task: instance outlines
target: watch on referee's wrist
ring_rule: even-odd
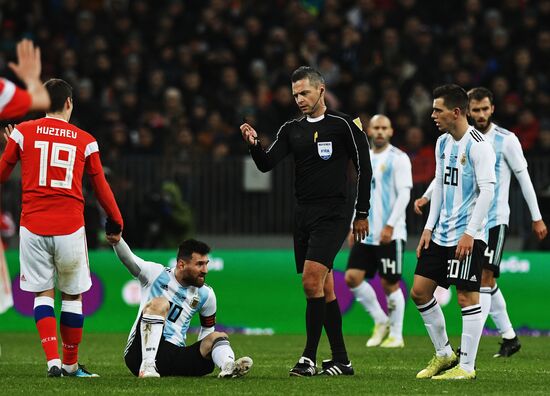
[[[366,220],[368,217],[368,212],[356,211],[355,218],[355,220]]]

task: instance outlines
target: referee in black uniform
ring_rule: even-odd
[[[293,95],[303,115],[282,125],[273,144],[265,151],[258,140],[256,131],[247,123],[240,126],[243,138],[249,144],[252,157],[260,171],[267,172],[289,154],[294,154],[296,178],[295,186],[297,203],[294,232],[294,249],[297,272],[302,274],[302,282],[307,301],[306,316],[307,341],[304,351],[298,362],[290,371],[290,375],[301,376],[311,376],[316,374],[316,353],[323,326],[328,336],[332,352],[332,360],[323,361],[321,375],[353,375],[354,371],[348,358],[342,334],[342,319],[335,293],[332,273],[333,261],[347,235],[352,214],[346,204],[346,180],[349,160],[353,160],[358,176],[358,184],[353,231],[358,242],[368,234],[368,216],[371,178],[372,174],[368,143],[365,133],[359,129],[348,115],[327,109],[324,99],[325,86],[323,76],[316,70],[310,67],[302,66],[293,72],[291,80]]]

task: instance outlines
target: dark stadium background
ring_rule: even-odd
[[[286,164],[265,180],[252,177],[251,185],[245,178],[250,170],[242,161],[247,152],[237,130],[244,117],[262,132],[262,142],[267,145],[281,123],[297,114],[290,91],[289,74],[303,63],[318,67],[327,80],[329,106],[362,118],[364,126],[372,114],[385,113],[392,119],[396,133],[392,142],[412,156],[415,186],[412,197],[419,196],[433,175],[433,144],[438,134],[429,117],[432,87],[453,81],[467,89],[482,84],[495,92],[495,120],[518,135],[528,158],[544,217],[550,217],[549,165],[550,133],[550,1],[507,0],[503,1],[363,0],[243,1],[233,0],[172,0],[168,1],[78,0],[29,1],[2,0],[0,16],[0,74],[12,77],[6,65],[14,56],[15,43],[22,37],[30,37],[42,48],[43,78],[60,77],[73,84],[76,102],[72,121],[96,136],[119,204],[127,221],[125,237],[135,247],[163,248],[188,235],[206,236],[222,247],[247,244],[244,238],[227,239],[239,235],[260,236],[247,241],[255,246],[286,246],[292,226],[292,165]],[[513,184],[511,195],[511,248],[546,248],[531,241],[529,218],[518,187]],[[87,207],[88,238],[92,248],[100,245],[101,216],[92,196]],[[2,208],[17,220],[19,209],[18,179],[13,178],[4,189]],[[409,231],[413,236],[421,230],[424,220],[408,212]],[[16,247],[18,238],[11,238],[10,245]]]

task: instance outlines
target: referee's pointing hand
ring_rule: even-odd
[[[256,145],[258,136],[257,133],[254,128],[247,123],[245,123],[240,126],[241,133],[243,138],[248,144],[252,145]]]

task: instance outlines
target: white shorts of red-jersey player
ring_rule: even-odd
[[[70,295],[78,295],[90,289],[91,281],[86,240],[84,227],[79,228],[76,232],[66,235],[43,236],[35,234],[24,227],[20,227],[20,286],[23,291],[36,292],[52,289],[56,286],[60,291]]]

